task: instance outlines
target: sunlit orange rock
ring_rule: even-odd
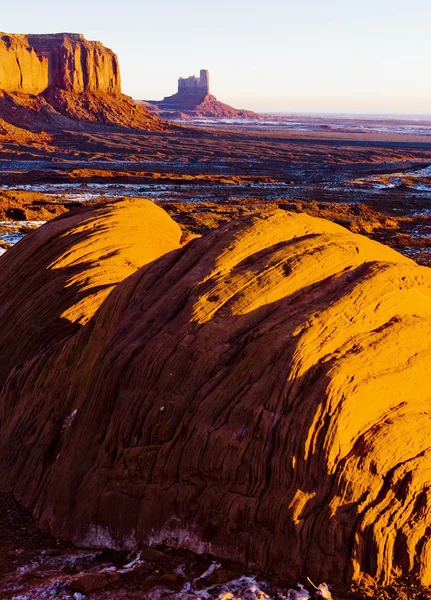
[[[0,119],[13,126],[34,131],[70,130],[74,128],[74,121],[94,123],[140,129],[159,130],[166,128],[166,123],[121,93],[121,83],[119,62],[115,53],[99,42],[86,40],[82,34],[65,33],[29,35],[0,33]]]
[[[148,200],[139,199],[132,201],[121,201],[68,213],[29,234],[0,258],[0,319],[3,324],[0,331],[0,384],[4,383],[5,378],[14,366],[23,362],[75,332],[88,321],[117,283],[164,253],[178,247],[181,235],[180,227],[161,209]]]
[[[11,373],[0,397],[0,487],[13,491],[54,534],[85,545],[133,548],[140,545],[164,543],[231,558],[293,578],[303,575],[332,582],[358,580],[366,574],[383,583],[409,575],[426,585],[431,584],[431,456],[430,452],[431,342],[431,272],[390,249],[325,220],[278,211],[266,218],[250,218],[229,224],[149,264],[118,284],[94,315],[77,333],[40,353]],[[61,256],[47,240],[39,251],[50,264]],[[9,274],[11,283],[23,277],[16,269]],[[24,313],[17,301],[16,320]]]
[[[115,54],[99,42],[88,41],[80,34],[61,33],[57,34],[31,35],[10,34],[2,33],[0,37],[0,89],[10,92],[22,92],[36,95],[53,88],[76,92],[88,92],[92,91],[116,93],[121,93],[120,74],[118,60]]]
[[[1,33],[0,36],[0,89],[11,92],[22,91],[34,94],[38,94],[47,89],[49,81],[48,72],[48,58],[43,56],[38,56],[34,48],[31,47],[25,35],[10,35]]]

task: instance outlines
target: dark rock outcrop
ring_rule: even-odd
[[[267,218],[236,221],[150,263],[117,285],[91,319],[76,333],[19,365],[10,375],[0,397],[0,488],[13,491],[54,534],[85,545],[133,548],[140,545],[165,543],[232,558],[294,578],[302,574],[318,579],[355,581],[367,575],[383,583],[408,576],[428,586],[431,582],[431,469],[429,400],[431,395],[431,273],[394,251],[321,219],[278,211]],[[18,301],[8,314],[9,327],[22,318],[23,308]],[[59,251],[48,242],[38,251],[56,263]],[[15,269],[10,271],[10,305],[21,274]],[[53,303],[68,290],[45,288]],[[71,261],[77,266],[86,257],[79,253]],[[6,269],[10,256],[0,259],[0,268]],[[30,324],[34,307],[25,311]],[[61,219],[46,227],[61,226]]]
[[[194,118],[249,119],[260,119],[259,115],[251,111],[236,109],[219,101],[210,93],[209,76],[209,71],[201,69],[199,77],[193,76],[186,78],[180,77],[178,81],[178,90],[176,94],[165,98],[161,101],[148,101],[142,102],[147,108],[165,118]]]

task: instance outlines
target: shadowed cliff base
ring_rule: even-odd
[[[89,321],[80,329],[11,371],[1,394],[1,485],[30,506],[44,527],[81,545],[133,549],[162,543],[238,560],[255,569],[269,569],[292,579],[305,576],[337,583],[372,581],[388,584],[406,580],[429,584],[427,533],[429,513],[429,375],[431,295],[431,273],[392,250],[323,220],[277,211],[263,219],[247,218],[227,225],[152,262],[118,284]],[[21,245],[31,248],[37,236],[50,236],[62,218],[29,235]],[[3,270],[12,259],[7,253],[0,261]],[[72,261],[79,270],[79,246]],[[44,251],[56,254],[55,245],[47,244]]]
[[[193,600],[197,597],[213,600],[240,598],[246,600],[297,600],[301,588],[309,591],[312,597],[316,597],[316,590],[307,578],[291,581],[277,577],[273,574],[247,570],[243,564],[218,559],[210,555],[197,555],[188,551],[161,546],[131,552],[84,548],[78,548],[41,532],[29,513],[9,495],[0,494],[0,531],[3,539],[0,548],[0,565],[2,576],[0,583],[0,600],[24,597],[31,600],[54,596],[66,600],[76,600],[81,594],[94,600],[152,600],[163,597],[167,600]],[[360,585],[344,586],[330,586],[332,597],[338,600],[363,600],[369,598],[379,598],[383,600],[428,600],[431,596],[430,590],[410,583],[382,587],[363,580]]]

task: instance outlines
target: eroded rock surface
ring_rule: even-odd
[[[409,576],[428,586],[431,582],[429,531],[431,492],[429,399],[431,395],[431,272],[392,250],[324,220],[278,211],[265,218],[236,221],[156,260],[119,283],[87,324],[71,337],[24,364],[10,375],[1,395],[0,487],[13,491],[54,534],[84,545],[133,549],[141,545],[163,543],[238,560],[294,578],[304,573],[317,581],[361,580],[367,575],[382,583]]]
[[[37,95],[49,89],[60,89],[79,93],[93,91],[115,93],[121,93],[120,69],[117,56],[99,42],[88,41],[80,34],[64,33],[40,35],[26,35],[1,33],[0,38],[0,89],[10,92],[19,92]]]
[[[83,35],[68,33],[29,35],[0,33],[0,136],[4,135],[3,120],[10,126],[37,131],[46,131],[72,129],[77,128],[75,122],[106,124],[130,128],[157,130],[166,128],[159,119],[121,93],[121,83],[119,62],[115,53],[99,42],[86,40]]]
[[[10,370],[76,331],[89,320],[117,283],[164,253],[178,247],[181,234],[179,226],[161,209],[148,200],[128,200],[68,213],[31,233],[17,245],[0,258],[0,317],[3,324],[0,333],[0,382],[3,383]]]
[[[209,71],[205,70],[200,70],[199,76],[191,76],[186,78],[180,77],[178,81],[178,89],[176,93],[167,97],[160,101],[154,101],[142,102],[148,109],[155,112],[165,118],[187,118],[194,117],[228,119],[260,119],[259,115],[254,112],[235,108],[219,101],[215,96],[210,93],[210,80]]]

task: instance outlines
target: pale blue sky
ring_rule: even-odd
[[[205,0],[68,0],[20,0],[2,5],[1,28],[8,32],[41,33],[63,31],[81,32],[89,39],[98,39],[119,54],[124,92],[137,98],[158,99],[175,92],[177,77],[197,73],[202,68],[210,69],[212,90],[219,99],[241,107],[259,110],[431,113],[431,0],[219,0],[209,3]]]

